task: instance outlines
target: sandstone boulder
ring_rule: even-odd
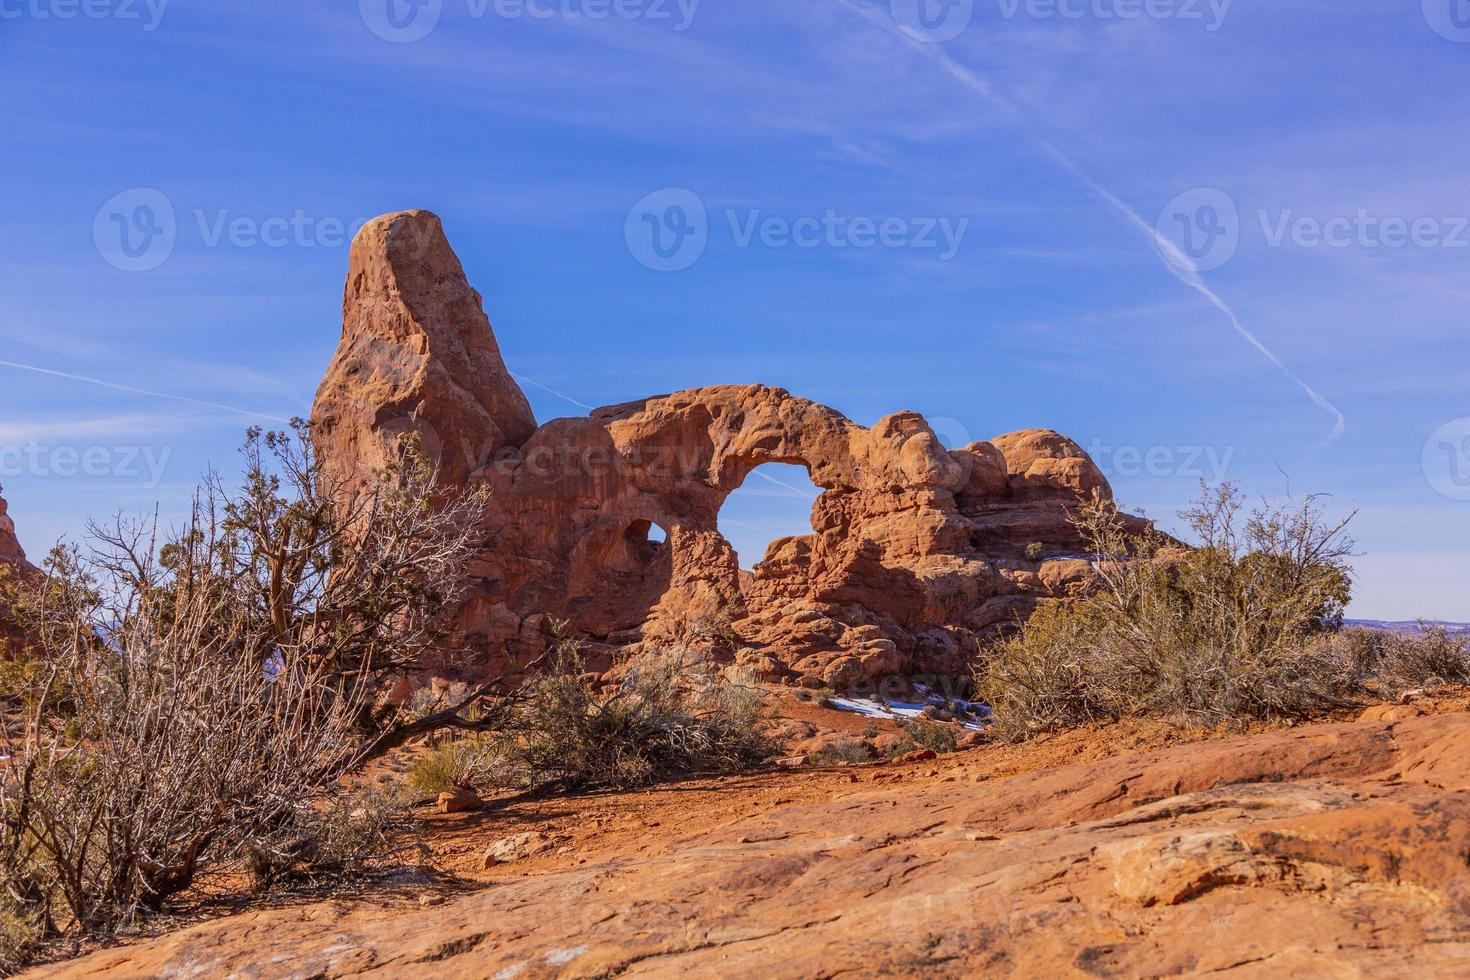
[[[437,808],[440,813],[449,814],[479,811],[484,808],[485,804],[481,797],[472,790],[463,788],[439,794],[437,801]]]

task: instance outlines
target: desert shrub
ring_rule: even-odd
[[[379,677],[410,667],[445,634],[484,498],[441,495],[426,464],[413,453],[350,494],[321,475],[300,425],[300,443],[283,434],[249,433],[242,486],[227,490],[215,476],[203,482],[185,527],[169,533],[150,521],[89,525],[89,548],[58,547],[34,580],[8,583],[4,599],[28,640],[6,671],[8,717],[0,714],[0,903],[7,938],[36,930],[35,940],[112,932],[194,886],[205,875],[257,865],[269,879],[292,867],[349,870],[385,838],[372,830],[386,812],[357,800],[345,812],[332,802],[340,778],[396,720],[374,714]]]
[[[408,802],[396,788],[366,787],[355,791],[333,797],[306,821],[308,843],[303,852],[303,867],[311,873],[338,876],[360,875],[373,865],[403,846],[403,841],[416,839],[416,826],[411,817]]]
[[[410,842],[418,843],[417,827],[411,815],[411,806],[399,785],[369,786],[322,799],[317,805],[299,810],[288,834],[274,833],[247,841],[242,848],[242,864],[257,891],[267,890],[281,881],[328,878],[335,880],[360,877],[374,865],[390,860]]]
[[[463,758],[467,751],[462,742],[450,740],[441,742],[414,759],[404,777],[405,790],[412,798],[420,800],[437,797],[440,793],[451,792],[463,785]]]
[[[1197,547],[1184,549],[1156,535],[1132,535],[1109,502],[1095,501],[1074,519],[1094,556],[1099,580],[1090,593],[1074,601],[1042,606],[1018,634],[991,650],[978,679],[983,698],[994,708],[998,729],[1012,735],[1131,715],[1172,716],[1206,724],[1231,719],[1292,717],[1345,702],[1353,680],[1318,640],[1339,626],[1349,595],[1347,522],[1328,523],[1312,500],[1295,507],[1257,510],[1244,516],[1241,494],[1231,485],[1207,493],[1185,517],[1199,539]]]
[[[507,740],[505,735],[473,733],[463,737],[454,737],[441,740],[428,751],[415,758],[404,775],[404,790],[411,799],[422,800],[460,789],[476,789],[513,784],[515,761],[507,758]]]
[[[842,739],[828,744],[807,756],[807,765],[818,767],[845,765],[856,765],[872,762],[874,755],[873,747],[864,742],[853,739]]]
[[[729,678],[702,653],[680,646],[641,655],[629,665],[620,683],[606,691],[586,677],[574,645],[565,644],[544,676],[532,680],[499,720],[490,744],[507,771],[523,786],[567,789],[638,786],[674,776],[739,770],[767,758],[773,751],[762,730],[762,705],[758,688],[750,677]]]
[[[902,739],[892,748],[891,755],[902,755],[919,750],[931,750],[939,754],[954,753],[958,748],[958,736],[955,727],[920,718],[899,722]]]
[[[128,923],[140,912],[159,910],[169,897],[192,886],[202,871],[239,856],[254,841],[293,837],[309,812],[303,804],[331,790],[339,769],[332,760],[347,757],[354,742],[352,697],[323,689],[289,666],[268,677],[256,663],[215,650],[170,643],[143,646],[130,631],[113,637],[118,649],[77,650],[75,659],[54,664],[50,680],[72,700],[62,707],[40,693],[25,722],[26,736],[6,747],[12,752],[0,791],[0,812],[8,842],[22,842],[21,852],[1,855],[7,887],[22,894],[52,932],[106,932]]]
[[[1043,544],[1039,542],[1032,542],[1026,546],[1024,553],[1027,559],[1034,562],[1039,560],[1045,555],[1045,548]]]
[[[1453,684],[1470,684],[1470,639],[1452,634],[1442,627],[1429,625],[1418,635],[1388,635],[1385,653],[1372,675],[1376,681],[1395,695],[1412,688],[1430,688]]]
[[[1394,698],[1411,689],[1431,689],[1445,685],[1470,683],[1470,637],[1453,634],[1442,626],[1423,624],[1419,633],[1404,635],[1362,628],[1344,629],[1323,638],[1320,645],[1322,655],[1334,660],[1343,672],[1356,680],[1366,689],[1383,696]]]
[[[8,976],[20,970],[32,957],[42,935],[42,926],[25,907],[0,897],[0,976]]]

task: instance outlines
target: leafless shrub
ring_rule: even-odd
[[[316,872],[350,870],[383,841],[388,811],[360,800],[331,803],[341,773],[409,728],[409,722],[373,711],[380,677],[416,666],[445,639],[485,499],[481,493],[445,494],[413,448],[368,486],[350,494],[321,477],[302,423],[296,436],[251,430],[244,451],[245,481],[233,491],[212,475],[201,485],[187,526],[165,535],[153,520],[91,525],[92,546],[56,548],[38,581],[12,584],[5,598],[28,637],[27,649],[6,668],[12,717],[0,727],[0,917],[8,946],[19,949],[18,935],[39,939],[111,931],[162,905],[213,871],[248,865],[268,880],[299,866]]]
[[[1205,493],[1196,507],[1184,513],[1198,540],[1197,548],[1181,549],[1161,537],[1130,536],[1111,504],[1097,500],[1074,520],[1094,554],[1099,583],[1089,595],[1070,603],[1043,606],[1018,635],[993,650],[978,680],[1002,732],[1018,737],[1040,730],[1130,715],[1161,715],[1208,723],[1232,719],[1293,717],[1346,702],[1352,682],[1316,640],[1339,626],[1349,595],[1351,542],[1344,532],[1350,519],[1335,523],[1325,520],[1314,499],[1297,506],[1259,509],[1245,516],[1241,494],[1229,484]]]
[[[41,937],[41,925],[28,915],[26,908],[0,897],[0,976],[8,976],[20,970],[33,956]]]
[[[1395,699],[1407,691],[1418,689],[1429,690],[1447,685],[1470,683],[1470,637],[1457,635],[1438,625],[1423,624],[1417,634],[1402,635],[1379,630],[1356,628],[1343,630],[1323,638],[1320,652],[1341,665],[1341,670],[1378,695]]]
[[[209,621],[215,611],[206,604],[178,606],[131,594],[139,606],[108,627],[95,608],[74,608],[78,623],[91,622],[99,633],[77,632],[66,646],[47,644],[45,671],[29,695],[22,736],[7,740],[4,777],[0,779],[0,818],[6,825],[5,837],[21,847],[1,855],[8,889],[20,893],[53,933],[110,931],[193,885],[202,869],[239,855],[248,842],[294,832],[304,803],[330,789],[340,771],[332,760],[350,758],[359,703],[352,692],[321,685],[297,662],[264,669],[248,649],[221,642]],[[151,589],[151,568],[141,565],[144,589]]]
[[[619,684],[605,692],[584,676],[574,643],[563,644],[549,672],[529,684],[501,721],[492,748],[524,786],[561,788],[630,787],[680,775],[738,770],[768,757],[772,750],[761,730],[762,702],[752,678],[730,679],[701,653],[677,647],[641,655],[632,663]]]
[[[830,743],[807,756],[806,764],[815,767],[826,767],[842,765],[860,765],[873,761],[875,754],[873,747],[867,743],[856,739],[841,739]]]
[[[901,738],[891,751],[890,755],[903,755],[914,751],[931,750],[938,754],[948,754],[958,750],[958,735],[955,726],[938,723],[924,718],[917,718],[899,722]]]
[[[396,786],[368,786],[351,792],[329,797],[298,820],[295,837],[252,841],[247,847],[243,864],[252,876],[256,890],[268,889],[286,877],[341,879],[358,876],[409,846],[420,844],[417,827],[412,818],[408,802]]]

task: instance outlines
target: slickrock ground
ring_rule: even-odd
[[[1024,746],[994,746],[913,764],[767,773],[675,785],[638,793],[517,801],[486,813],[439,818],[429,838],[442,864],[459,874],[451,883],[403,883],[366,898],[308,903],[245,913],[39,971],[35,976],[472,977],[703,976],[1147,976],[1214,973],[1232,976],[1465,976],[1470,968],[1470,713],[1419,716],[1423,706],[1370,708],[1363,719],[1171,745],[1181,734],[1160,726],[1121,726],[1069,734]],[[493,843],[527,857],[484,869],[481,854]],[[1438,706],[1463,712],[1464,695]]]

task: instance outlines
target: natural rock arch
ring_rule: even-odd
[[[740,485],[725,495],[719,514],[720,531],[738,552],[742,570],[742,587],[754,566],[760,563],[768,552],[790,538],[806,536],[815,531],[816,502],[823,491],[811,482],[809,468],[800,463],[763,463],[749,471]],[[773,504],[753,514],[757,501],[773,497],[800,500],[800,506],[781,507]],[[775,519],[783,523],[779,530],[749,525],[743,520],[752,517],[765,521]],[[778,478],[772,471],[778,471],[789,479]],[[805,483],[804,488],[787,481]],[[793,516],[800,510],[799,523]],[[738,533],[744,527],[750,534]],[[740,538],[747,538],[742,546]]]
[[[1062,555],[1080,545],[1067,517],[1082,499],[1111,493],[1101,473],[1076,443],[1046,429],[1015,433],[948,452],[921,415],[900,411],[864,428],[827,406],[764,385],[724,385],[647,398],[536,426],[526,402],[502,361],[491,328],[435,216],[415,210],[381,217],[365,225],[352,247],[341,344],[317,396],[313,419],[316,444],[328,472],[350,481],[363,478],[411,434],[436,451],[446,484],[488,483],[492,506],[461,622],[473,661],[438,666],[465,674],[499,671],[508,657],[532,657],[545,647],[553,620],[563,619],[606,652],[656,636],[699,614],[724,615],[769,676],[846,686],[891,673],[962,673],[982,638],[1026,615],[1040,599],[1066,597],[1091,576],[1090,564],[1074,557],[1038,561],[1025,557],[1029,543]],[[718,528],[719,509],[755,468],[770,462],[805,465],[820,493],[812,509],[812,533],[777,541],[743,589],[735,553]],[[638,536],[655,524],[668,533],[662,548],[643,548]]]

